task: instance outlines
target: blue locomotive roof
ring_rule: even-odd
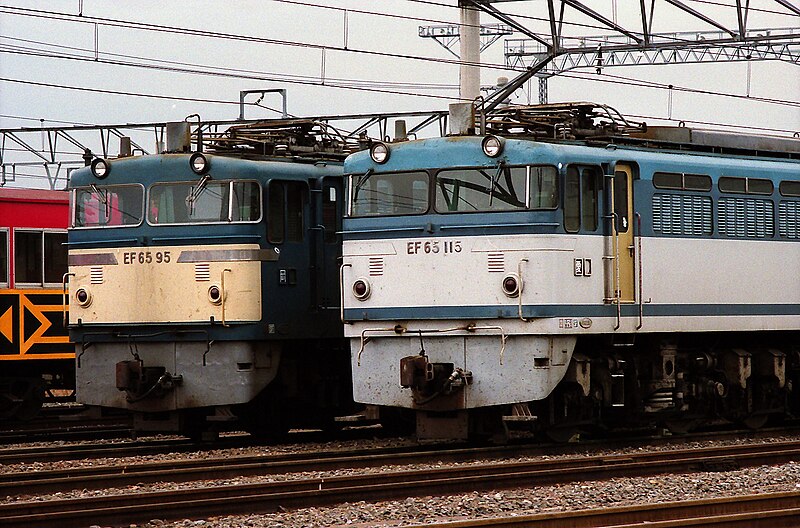
[[[668,150],[610,144],[604,145],[592,145],[582,142],[546,142],[522,139],[506,139],[503,153],[498,158],[490,158],[481,151],[481,136],[455,136],[442,138],[435,138],[390,144],[390,157],[384,164],[374,163],[367,151],[355,153],[346,159],[344,169],[346,174],[361,174],[371,169],[376,172],[388,172],[460,167],[496,166],[499,160],[509,165],[576,163],[601,164],[622,161],[633,162],[639,165],[642,179],[648,179],[654,170],[684,172],[700,171],[710,175],[752,176],[783,179],[790,177],[800,179],[800,161],[780,158]]]
[[[107,177],[100,180],[93,175],[89,167],[85,167],[72,172],[70,179],[70,187],[79,187],[97,184],[141,183],[146,186],[157,182],[184,181],[200,178],[197,174],[193,173],[189,165],[190,154],[164,154],[160,155],[129,157],[109,160],[111,169]],[[207,154],[210,165],[209,174],[220,179],[242,178],[247,179],[262,179],[279,175],[282,179],[294,179],[307,180],[311,172],[320,176],[339,175],[343,172],[339,162],[324,162],[308,163],[283,160],[251,160],[219,155]]]

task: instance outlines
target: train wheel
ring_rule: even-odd
[[[271,439],[283,437],[289,432],[291,425],[290,417],[291,405],[284,399],[280,397],[280,390],[272,390],[268,388],[263,391],[253,400],[244,406],[240,416],[244,430],[250,434],[261,439]]]
[[[561,443],[565,443],[569,442],[579,434],[579,430],[577,427],[564,426],[560,427],[548,428],[545,432],[546,437],[552,442]]]
[[[45,399],[45,390],[44,383],[39,379],[18,379],[12,381],[8,387],[7,393],[3,395],[0,405],[0,418],[24,421],[28,421],[36,417],[41,410]]]
[[[395,407],[380,407],[380,420],[381,428],[390,436],[406,436],[413,435],[416,430],[416,415],[414,410]]]
[[[687,434],[699,425],[699,421],[692,419],[678,419],[668,420],[664,422],[664,426],[673,434],[678,435],[682,435]]]
[[[767,422],[769,418],[769,414],[755,414],[748,416],[741,420],[741,423],[749,429],[756,430],[762,428]]]

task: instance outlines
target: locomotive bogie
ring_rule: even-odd
[[[202,323],[215,322],[222,324],[259,321],[261,317],[261,260],[277,260],[277,254],[272,250],[260,250],[257,245],[224,244],[211,246],[172,246],[111,248],[100,250],[70,250],[71,274],[70,323],[74,325],[91,324],[115,324]],[[180,299],[180,302],[164,302],[164,299]]]

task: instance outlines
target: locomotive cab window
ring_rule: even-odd
[[[14,267],[15,283],[19,285],[38,286],[61,284],[63,275],[67,270],[67,252],[66,248],[67,232],[15,230],[14,235]]]
[[[243,181],[241,182],[232,182],[233,186],[231,210],[230,221],[258,221],[261,217],[261,189],[258,183],[254,181]]]
[[[598,227],[598,197],[601,180],[601,174],[597,167],[586,167],[570,165],[567,170],[564,181],[564,227],[567,232],[578,232],[582,228],[586,231],[596,231]]]
[[[437,173],[435,181],[436,193],[436,211],[441,212],[509,211],[527,209],[528,202],[526,198],[528,171],[526,167],[510,167],[501,166],[472,169],[443,170]]]
[[[529,167],[530,173],[530,184],[531,192],[530,209],[556,209],[558,206],[558,173],[556,168],[551,166],[546,166],[542,167]]]
[[[206,178],[193,182],[159,183],[152,186],[149,191],[147,213],[148,222],[153,225],[170,224],[201,224],[231,222],[258,222],[261,218],[261,192],[259,184],[254,181],[210,181]]]
[[[90,185],[92,186],[75,189],[74,198],[74,211],[73,226],[77,228],[86,227],[110,227],[133,226],[139,225],[143,218],[144,188],[140,185],[120,185],[108,186]]]
[[[378,174],[371,172],[360,175],[351,175],[349,179],[350,197],[350,215],[356,217],[424,214],[428,209],[428,199],[429,177],[426,172],[416,171],[400,173],[382,173]]]

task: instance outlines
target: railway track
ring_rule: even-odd
[[[0,448],[0,465],[38,462],[42,463],[99,458],[117,458],[205,451],[221,449],[244,448],[262,445],[292,443],[326,442],[332,440],[362,440],[384,436],[380,429],[366,427],[339,431],[334,435],[317,431],[293,431],[286,436],[267,443],[262,439],[256,439],[245,433],[224,436],[213,442],[198,442],[184,438],[145,438],[117,443],[87,443],[50,446],[46,445],[17,447],[12,445]],[[800,432],[797,426],[763,429],[757,431],[745,430],[714,431],[676,436],[643,436],[611,439],[598,439],[566,444],[531,443],[528,439],[523,439],[504,446],[486,448],[490,451],[510,447],[514,449],[525,449],[529,455],[559,455],[584,452],[591,450],[682,444],[687,442],[738,439],[762,439]],[[432,450],[441,449],[441,445],[431,444],[426,447]],[[468,444],[448,444],[452,447],[468,447]]]
[[[457,446],[448,450],[436,445],[427,446],[370,448],[275,455],[259,455],[162,462],[141,462],[30,472],[0,474],[0,496],[10,496],[65,492],[75,488],[96,489],[165,481],[180,482],[282,473],[373,467],[383,464],[428,464],[434,462],[458,463],[506,458],[579,454],[584,457],[590,450],[610,447],[602,444],[587,445],[535,445],[521,444],[489,447]],[[248,435],[227,438],[221,443],[201,445],[182,439],[156,440],[133,445],[100,444],[65,446],[53,448],[29,448],[0,455],[0,464],[12,464],[27,461],[55,461],[85,459],[95,457],[118,458],[176,453],[186,453],[253,446]],[[781,444],[773,444],[767,449],[780,449]],[[681,441],[674,439],[663,439],[663,443]],[[635,445],[641,441],[628,444]]]
[[[493,489],[506,489],[568,482],[700,471],[730,470],[740,467],[783,463],[800,458],[800,441],[742,446],[733,446],[608,456],[581,457],[542,461],[462,465],[475,453],[442,452],[399,455],[319,458],[294,461],[257,462],[248,466],[235,463],[217,468],[208,465],[179,471],[174,468],[161,468],[131,476],[133,483],[223,478],[234,475],[281,473],[422,463],[423,459],[446,462],[448,467],[420,470],[388,471],[344,476],[304,478],[285,481],[238,485],[225,485],[172,491],[109,495],[98,497],[5,504],[0,512],[0,527],[28,525],[47,527],[83,526],[92,524],[109,525],[149,520],[156,513],[160,519],[190,518],[247,513],[276,511],[280,508],[296,508],[329,505],[356,500],[375,501],[418,496],[450,494]],[[12,482],[9,476],[3,493],[12,495],[35,486],[65,485],[72,490],[77,479],[79,487],[84,488],[91,477],[75,474],[69,484],[65,481],[45,483],[34,480]],[[117,485],[127,477],[118,472],[114,475],[95,475],[98,487]],[[126,467],[125,471],[136,471],[139,467]]]
[[[0,444],[10,444],[35,441],[46,441],[63,440],[67,441],[88,439],[115,438],[130,436],[132,432],[132,421],[130,417],[120,415],[116,416],[97,416],[91,413],[86,413],[82,407],[78,406],[45,409],[41,416],[28,422],[5,422],[0,427]]]
[[[674,502],[532,515],[444,523],[439,525],[448,528],[486,528],[490,527],[505,528],[583,528],[603,527],[610,528],[706,528],[711,527],[740,528],[767,528],[796,527],[800,518],[800,492],[786,492],[736,497]],[[407,528],[422,528],[421,524]]]

